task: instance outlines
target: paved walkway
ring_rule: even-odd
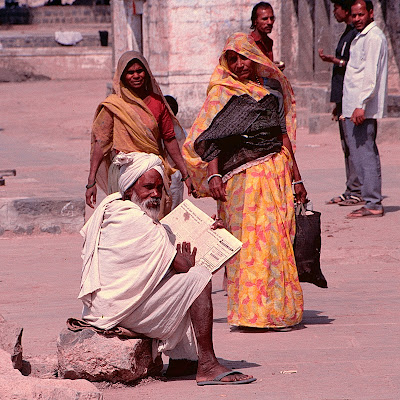
[[[214,341],[217,355],[225,365],[250,373],[259,378],[255,384],[240,386],[197,387],[193,379],[169,381],[149,380],[131,388],[116,386],[104,390],[104,400],[112,400],[133,398],[174,400],[178,398],[243,400],[326,399],[394,400],[400,398],[400,313],[399,277],[400,251],[399,247],[400,203],[400,142],[382,142],[380,147],[383,169],[383,189],[386,215],[382,218],[351,221],[344,218],[350,207],[327,206],[323,202],[343,190],[344,173],[342,156],[336,132],[325,132],[318,135],[299,133],[297,157],[314,209],[322,212],[322,269],[328,281],[329,289],[322,289],[304,283],[305,311],[303,323],[292,332],[243,333],[231,331],[226,322],[226,298],[221,290],[221,272],[214,277]],[[16,87],[0,85],[0,92],[4,89],[18,91],[19,105],[8,109],[7,119],[1,122],[0,169],[6,167],[18,168],[18,177],[6,179],[6,187],[0,189],[0,195],[14,196],[33,195],[61,195],[82,196],[87,173],[89,140],[88,128],[94,108],[105,92],[105,82],[49,82],[44,97],[48,97],[46,116],[41,115],[40,99],[31,104],[23,95],[34,88],[42,90],[38,83],[26,83]],[[44,235],[0,238],[0,314],[24,327],[23,342],[25,357],[36,367],[54,362],[56,338],[68,317],[79,316],[81,307],[77,298],[81,267],[80,252],[82,241],[78,235]],[[209,199],[195,202],[209,213],[215,206]],[[25,120],[30,110],[36,111],[27,126]],[[5,100],[0,95],[0,106],[4,109]]]

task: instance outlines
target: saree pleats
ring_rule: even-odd
[[[293,243],[295,231],[295,222],[293,196],[291,187],[290,160],[290,153],[284,147],[281,152],[263,163],[253,166],[231,178],[227,183],[228,202],[219,204],[220,215],[229,231],[244,243],[242,249],[227,265],[228,290],[228,323],[232,325],[263,328],[292,326],[301,322],[303,311],[303,301],[302,290],[298,279],[293,250]]]

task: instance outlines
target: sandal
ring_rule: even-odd
[[[344,194],[340,194],[342,195],[333,198],[326,202],[326,204],[337,204],[341,202],[346,200],[346,198]]]
[[[339,202],[338,203],[339,206],[348,206],[361,205],[365,205],[366,203],[362,198],[357,196],[352,195],[350,196],[344,200]]]
[[[379,210],[381,211],[377,213],[373,213],[372,210],[368,209],[369,208],[362,207],[362,208],[352,211],[351,213],[346,216],[346,218],[350,219],[354,219],[364,217],[374,218],[378,217],[382,217],[384,214],[384,210]]]

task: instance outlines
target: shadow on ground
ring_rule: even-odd
[[[301,325],[325,325],[330,324],[335,320],[323,315],[319,315],[323,312],[315,310],[304,310],[303,319],[301,323]]]

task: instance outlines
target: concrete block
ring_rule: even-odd
[[[65,329],[60,333],[57,343],[58,367],[60,377],[70,379],[77,379],[82,378],[91,381],[104,381],[129,383],[142,378],[160,373],[163,365],[160,356],[153,363],[152,354],[152,339],[128,339],[124,340],[118,337],[105,337],[89,329],[85,329],[79,332],[73,332]]]

